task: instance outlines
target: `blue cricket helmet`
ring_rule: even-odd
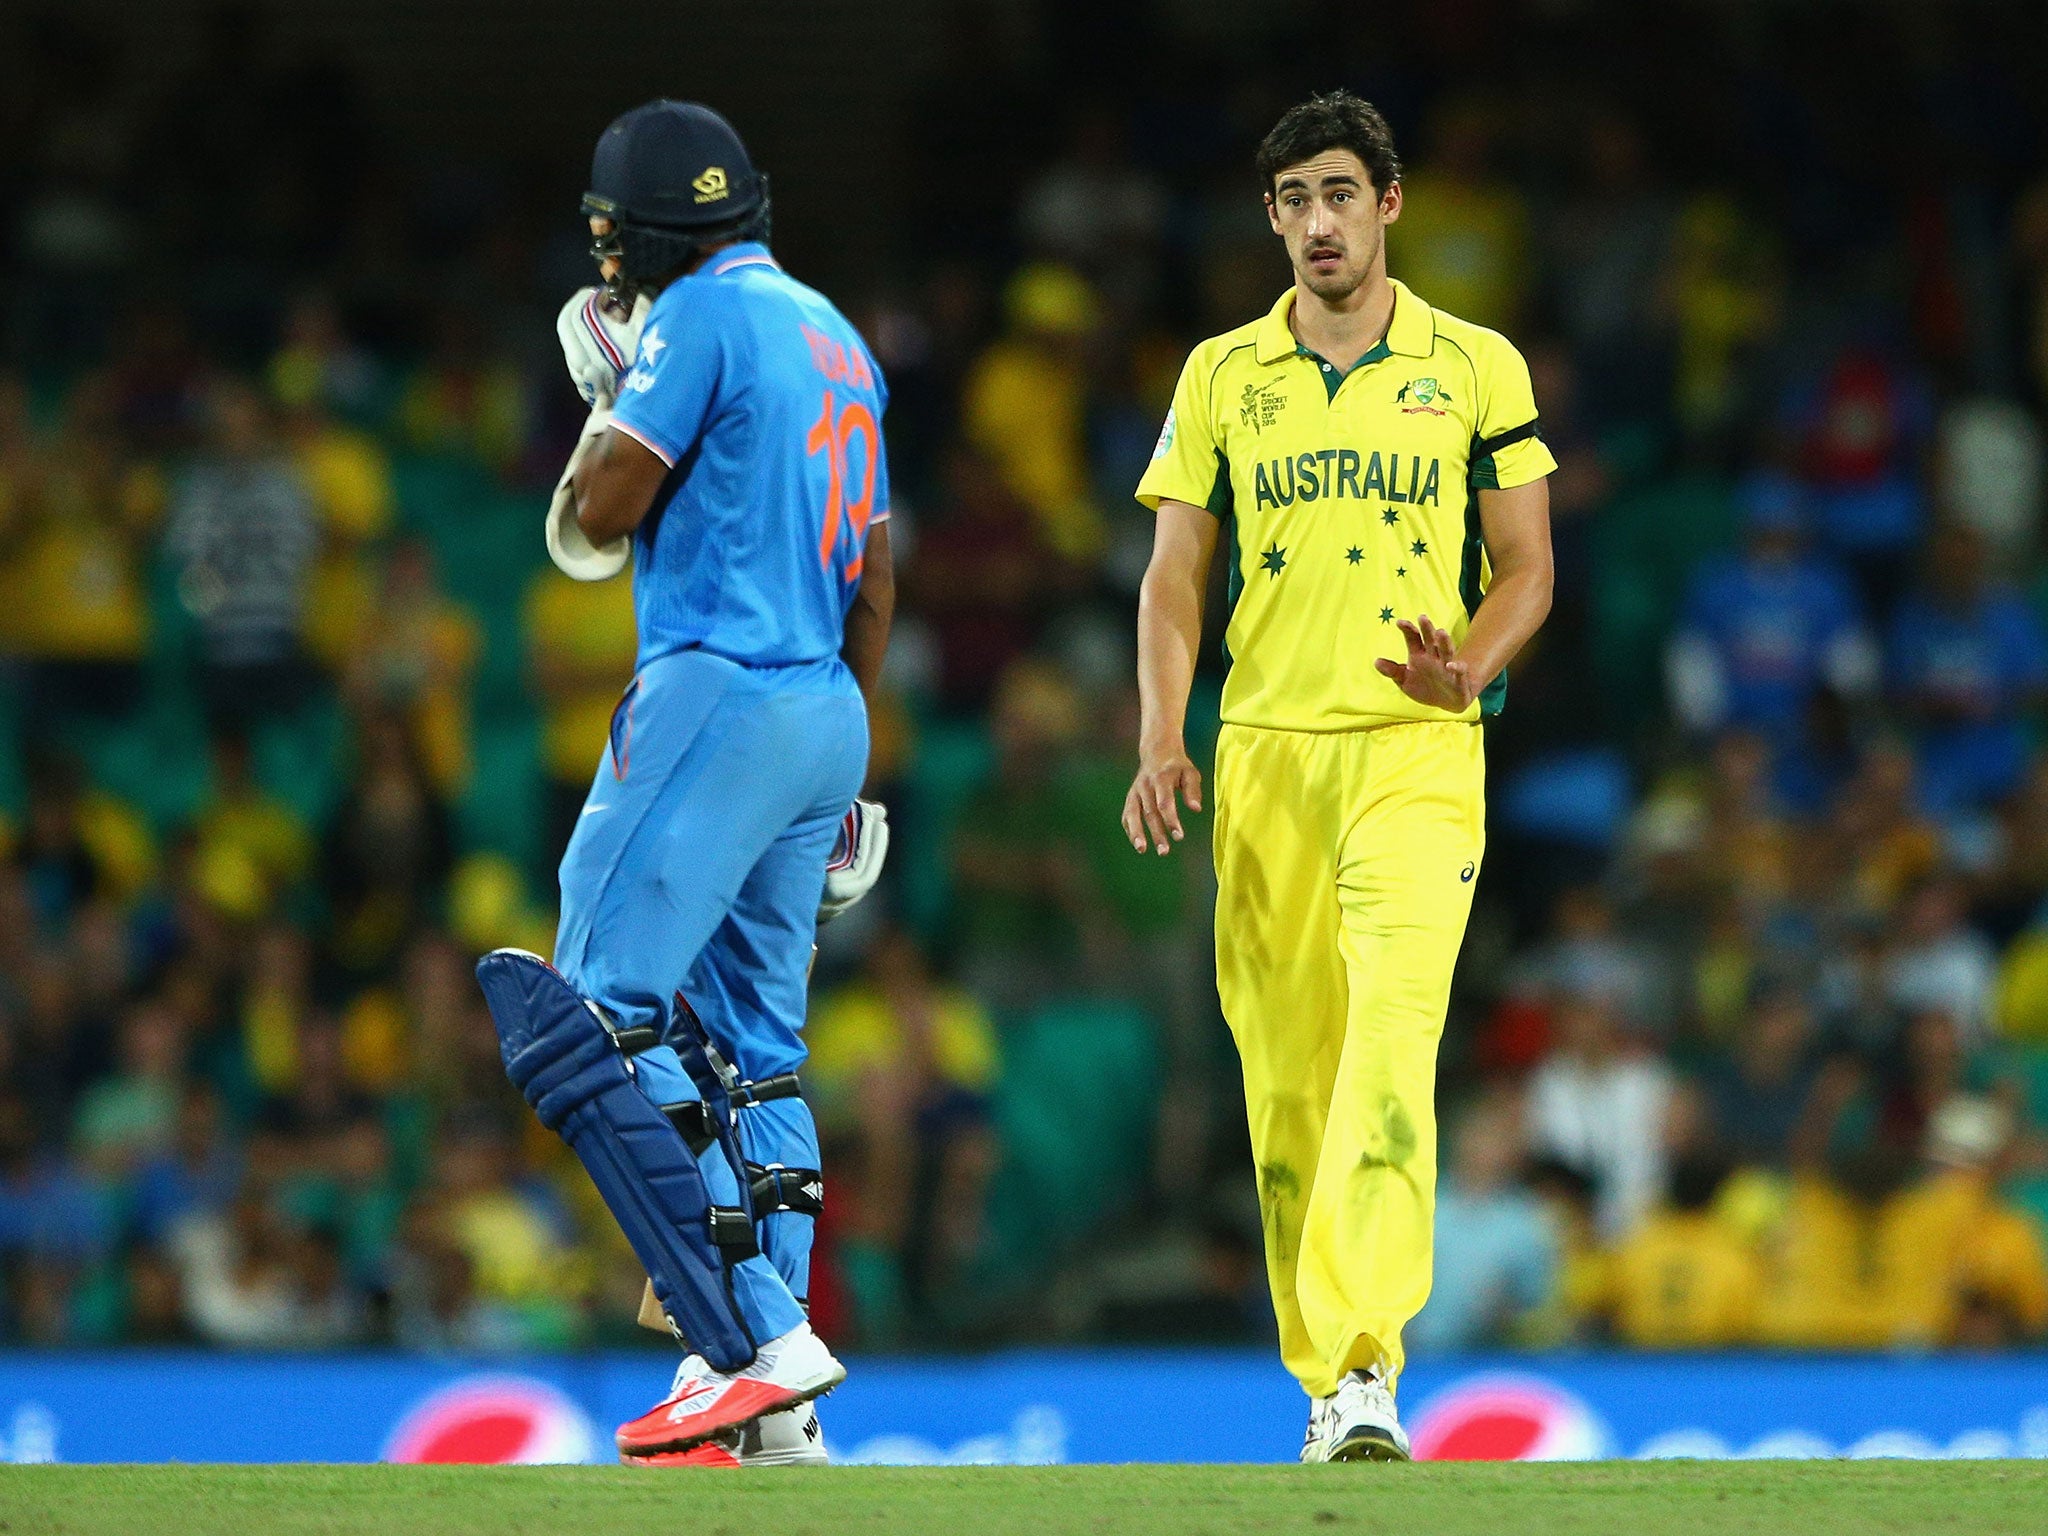
[[[611,219],[614,232],[593,244],[592,254],[600,260],[617,259],[625,282],[635,286],[662,279],[689,261],[700,246],[718,239],[767,238],[769,197],[767,176],[755,169],[741,137],[722,116],[702,104],[661,99],[640,106],[616,118],[599,138],[593,157],[590,186],[581,203],[585,216]]]

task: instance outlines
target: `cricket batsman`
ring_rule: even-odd
[[[622,1460],[641,1465],[734,1465],[823,1459],[813,1401],[846,1375],[805,1318],[812,1225],[824,1197],[815,1124],[797,1089],[814,927],[872,885],[887,844],[881,808],[858,802],[870,742],[864,695],[877,681],[893,605],[881,374],[856,331],[827,299],[785,274],[768,249],[769,189],[731,125],[704,106],[659,99],[617,118],[599,140],[584,206],[605,285],[574,296],[557,323],[572,374],[593,410],[547,515],[546,539],[555,563],[576,579],[608,579],[632,563],[638,659],[561,870],[561,914],[553,966],[523,951],[493,951],[477,967],[511,1081],[578,1156],[648,1272],[654,1307],[688,1351],[666,1399],[616,1433]]]
[[[1182,740],[1209,568],[1220,544],[1227,550],[1227,672],[1215,764],[1216,955],[1221,1006],[1239,1049],[1282,1357],[1313,1402],[1301,1460],[1407,1459],[1393,1394],[1403,1365],[1402,1332],[1430,1291],[1436,1161],[1433,1075],[1453,973],[1484,848],[1482,719],[1500,708],[1507,664],[1545,619],[1553,589],[1546,476],[1556,465],[1541,439],[1527,365],[1503,336],[1435,309],[1387,274],[1387,238],[1402,209],[1401,165],[1380,112],[1341,90],[1290,108],[1255,157],[1271,227],[1284,243],[1295,281],[1264,316],[1198,346],[1188,359],[1137,498],[1156,512],[1155,542],[1140,601],[1141,761],[1121,819],[1134,848],[1164,856],[1185,835],[1179,805],[1202,809],[1202,782]]]

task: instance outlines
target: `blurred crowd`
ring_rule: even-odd
[[[1385,107],[1412,169],[1391,265],[1428,302],[1507,332],[1527,353],[1552,450],[1558,601],[1489,730],[1490,846],[1443,1050],[1438,1280],[1413,1351],[1614,1340],[1643,1346],[1996,1347],[2048,1335],[2048,753],[2048,565],[2043,565],[2048,249],[2047,68],[2026,4],[1731,14],[1472,2],[1368,26],[1309,71],[1288,25],[1235,49],[1150,31],[1131,6],[1047,6],[1036,52],[961,6],[930,74],[901,103],[902,251],[889,274],[813,274],[861,324],[886,372],[901,601],[867,791],[891,807],[893,862],[877,895],[821,932],[805,1071],[829,1174],[812,1308],[827,1336],[873,1349],[1050,1339],[1250,1339],[1271,1328],[1234,1053],[1215,1005],[1204,839],[1163,860],[1132,855],[1116,821],[1136,752],[1132,629],[1151,525],[1131,496],[1188,345],[1263,311],[1288,278],[1249,167],[1257,136],[1305,88],[1347,82]],[[506,1086],[470,964],[494,944],[550,948],[554,872],[635,653],[627,586],[571,584],[546,566],[537,524],[581,411],[553,353],[552,311],[587,275],[571,189],[428,174],[391,149],[348,71],[284,58],[251,10],[227,7],[188,76],[144,90],[108,35],[53,10],[0,42],[0,1339],[46,1344],[189,1340],[234,1347],[543,1348],[633,1339],[640,1273],[578,1170]],[[1220,578],[1190,724],[1205,762],[1224,668]],[[1134,46],[1155,62],[1142,83],[1108,72]]]

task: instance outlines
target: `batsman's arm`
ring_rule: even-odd
[[[1193,812],[1202,809],[1201,775],[1184,750],[1185,714],[1201,638],[1204,594],[1221,524],[1213,513],[1184,502],[1163,498],[1157,506],[1154,547],[1141,587],[1138,627],[1138,680],[1141,704],[1140,764],[1123,811],[1122,824],[1136,851],[1144,852],[1148,836],[1156,853],[1163,856],[1184,834],[1177,797]]]
[[[572,482],[577,523],[592,545],[600,547],[633,533],[648,513],[670,467],[643,442],[613,427],[607,430],[578,465]]]
[[[867,531],[860,584],[846,619],[842,656],[871,707],[878,687],[892,621],[895,598],[895,579],[889,534],[889,521],[872,524]]]

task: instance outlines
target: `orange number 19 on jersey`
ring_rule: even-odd
[[[875,477],[880,435],[873,413],[861,400],[851,400],[840,410],[830,388],[824,392],[821,413],[806,437],[806,454],[826,453],[830,486],[820,545],[821,564],[829,571],[843,516],[851,523],[850,536],[856,547],[847,567],[846,580],[857,580],[861,574],[866,529],[874,510]],[[865,452],[865,466],[860,478],[858,500],[846,501],[846,476],[850,445],[858,432]]]

